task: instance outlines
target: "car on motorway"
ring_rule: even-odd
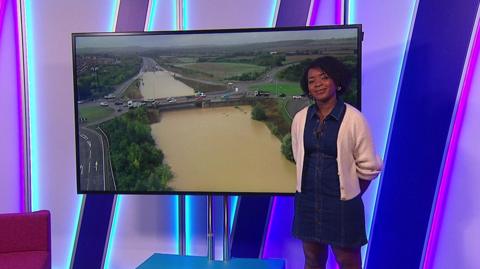
[[[196,97],[206,97],[206,94],[205,93],[200,91],[196,91],[195,94]]]
[[[100,106],[108,106],[108,103],[106,102],[102,102],[101,101]]]
[[[172,97],[168,97],[170,98],[167,98],[167,102],[170,103],[175,103],[176,101],[176,99]]]
[[[106,99],[113,99],[117,97],[113,94],[109,94],[103,97]]]

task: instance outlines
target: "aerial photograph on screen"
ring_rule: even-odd
[[[353,71],[353,79],[345,101],[357,105],[359,52],[356,28],[284,31],[267,31],[171,34],[99,35],[74,35],[74,67],[77,120],[78,192],[93,191],[126,193],[199,192],[238,193],[295,193],[296,178],[291,146],[290,125],[295,113],[312,102],[304,95],[298,83],[303,71],[313,59],[323,56],[335,56]]]

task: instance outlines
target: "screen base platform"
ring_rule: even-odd
[[[190,269],[194,268],[199,269],[246,269],[244,268],[253,269],[285,269],[285,261],[280,259],[264,259],[242,258],[232,258],[228,261],[209,261],[207,257],[199,256],[183,256],[168,254],[163,254],[155,253],[139,266],[136,269],[152,269],[157,268],[180,269]]]

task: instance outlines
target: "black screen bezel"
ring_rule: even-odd
[[[362,63],[362,49],[363,33],[361,24],[353,24],[351,25],[338,25],[316,26],[294,27],[262,28],[221,29],[197,30],[169,31],[128,32],[94,32],[72,33],[72,58],[73,64],[72,68],[73,74],[74,108],[75,135],[76,169],[76,174],[77,194],[124,194],[147,195],[264,195],[287,196],[292,196],[296,192],[288,193],[264,192],[224,192],[186,191],[114,191],[80,190],[80,171],[79,160],[80,160],[78,131],[79,130],[77,94],[76,55],[76,37],[112,36],[165,35],[207,34],[218,33],[233,33],[256,32],[293,31],[316,30],[353,29],[357,29],[357,40],[358,60],[356,69],[358,85],[356,108],[361,109],[362,85],[361,81],[362,75],[361,69]]]

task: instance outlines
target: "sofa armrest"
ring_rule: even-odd
[[[46,210],[41,210],[41,211],[21,213],[16,213],[0,214],[0,253],[18,252],[27,251],[44,251],[51,252],[50,216],[50,212]]]

